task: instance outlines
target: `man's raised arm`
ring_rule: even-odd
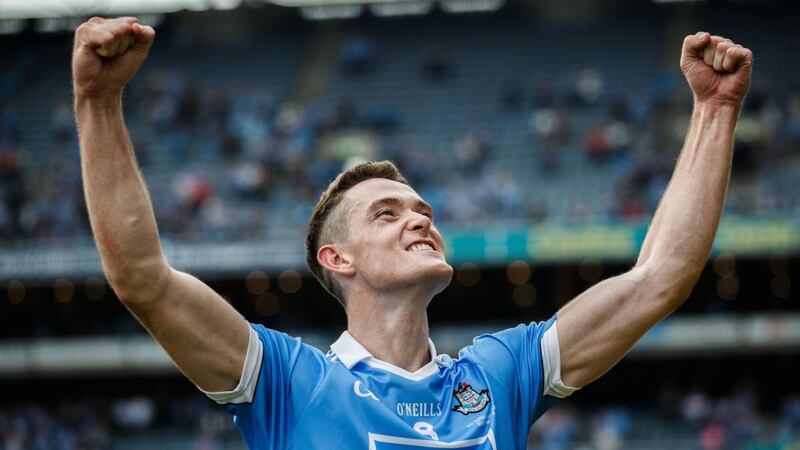
[[[72,63],[76,117],[80,141],[81,166],[85,196],[92,229],[106,275],[115,293],[169,354],[184,374],[202,389],[208,391],[231,391],[239,381],[250,336],[248,324],[228,303],[195,277],[174,270],[168,265],[161,248],[152,206],[123,121],[121,98],[122,90],[145,60],[156,33],[151,27],[141,26],[135,18],[102,19],[93,18],[76,29]]]
[[[582,387],[597,378],[619,361],[645,332],[683,303],[687,299],[707,260],[723,208],[729,177],[733,146],[733,133],[742,101],[749,87],[753,60],[751,51],[722,38],[704,33],[686,36],[683,45],[680,64],[694,95],[694,108],[687,137],[672,178],[657,210],[634,268],[625,274],[606,280],[594,286],[563,307],[558,314],[557,326],[561,352],[562,380],[569,386]]]

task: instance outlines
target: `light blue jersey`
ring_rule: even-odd
[[[573,390],[562,383],[556,321],[555,317],[546,322],[523,325],[496,333],[479,336],[454,359],[447,355],[438,355],[430,342],[431,363],[412,373],[375,358],[346,331],[326,354],[287,335],[258,325],[251,325],[251,337],[241,381],[235,391],[207,394],[229,411],[251,449],[315,450],[320,449],[399,450],[450,448],[478,450],[491,449],[525,449],[530,425],[557,400],[571,394]]]

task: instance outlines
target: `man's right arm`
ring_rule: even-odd
[[[198,279],[169,267],[161,248],[152,206],[123,121],[121,92],[147,57],[155,33],[152,28],[139,25],[134,18],[105,19],[93,18],[76,30],[73,57],[73,75],[76,117],[80,141],[81,166],[86,203],[93,232],[106,276],[118,297],[166,351],[184,374],[201,389],[214,392],[232,390],[239,383],[250,336],[250,330],[245,320],[222,298]]]

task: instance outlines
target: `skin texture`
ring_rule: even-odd
[[[246,321],[226,302],[198,279],[170,268],[163,254],[150,200],[122,118],[121,93],[146,58],[156,32],[131,18],[107,19],[93,18],[76,30],[73,58],[75,109],[80,138],[82,174],[91,224],[106,275],[119,298],[166,350],[184,374],[205,391],[233,390],[239,380],[249,337]],[[694,95],[695,105],[687,137],[671,181],[654,218],[635,266],[628,273],[600,282],[565,306],[557,315],[564,383],[583,387],[613,366],[648,329],[679,306],[688,296],[707,259],[722,209],[729,177],[735,123],[750,82],[752,52],[721,37],[701,33],[685,37],[680,64]],[[316,257],[336,277],[346,293],[348,331],[377,358],[412,372],[429,363],[427,304],[449,284],[454,270],[445,261],[443,240],[433,224],[432,211],[411,187],[388,180],[374,178],[349,189],[340,207],[347,208],[347,241],[321,246]],[[408,251],[416,242],[427,242],[433,249],[419,252]]]
[[[153,28],[141,26],[134,18],[105,19],[93,18],[76,30],[72,64],[75,100],[75,111],[80,141],[81,165],[85,197],[93,232],[106,276],[118,297],[168,353],[183,373],[203,390],[220,391],[233,389],[239,381],[249,338],[248,326],[242,317],[222,298],[196,278],[171,268],[164,257],[160,244],[152,207],[122,116],[121,91],[144,61],[155,36]]]

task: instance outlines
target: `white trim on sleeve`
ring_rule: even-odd
[[[254,394],[258,380],[263,356],[263,345],[256,331],[250,326],[250,335],[247,352],[239,383],[235,389],[230,391],[214,392],[200,391],[219,404],[232,404],[251,403],[253,399]]]
[[[561,379],[561,371],[560,348],[557,329],[557,319],[548,330],[546,330],[541,340],[541,351],[543,367],[544,381],[543,395],[546,395],[562,399],[567,397],[579,389],[574,387],[566,386]]]

